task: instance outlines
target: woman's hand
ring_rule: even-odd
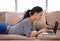
[[[41,34],[43,32],[47,32],[49,30],[45,28],[44,28],[42,29],[38,31],[37,30],[37,35]]]
[[[32,31],[31,33],[31,37],[35,37],[37,35],[41,34],[43,32],[47,32],[48,30],[49,29],[44,29],[46,28],[42,29],[38,31]]]
[[[37,32],[38,31],[32,31],[31,33],[31,37],[35,37]]]

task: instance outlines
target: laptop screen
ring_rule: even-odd
[[[56,34],[58,26],[58,22],[56,20],[55,25],[53,29],[53,32]]]

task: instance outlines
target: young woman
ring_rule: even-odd
[[[24,16],[23,20],[16,25],[15,26],[11,26],[8,33],[11,34],[17,34],[24,35],[28,37],[34,37],[43,32],[46,32],[48,30],[46,29],[45,28],[38,31],[36,31],[34,26],[33,23],[33,22],[37,20],[37,21],[40,20],[43,13],[43,9],[41,7],[37,6],[31,9],[32,10],[27,10]]]

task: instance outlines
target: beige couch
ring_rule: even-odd
[[[59,23],[58,28],[59,30],[60,28],[60,18],[59,14],[60,16],[60,11],[54,11],[56,12],[45,13],[45,11],[42,17],[39,21],[35,21],[34,23],[36,28],[38,29],[41,28],[48,27],[48,25],[46,25],[46,20],[47,22],[48,23],[50,27],[49,28],[53,27],[55,24],[56,19]],[[9,24],[11,25],[15,25],[20,21],[21,21],[22,18],[23,20],[24,12],[0,12],[0,23],[2,23],[4,21]],[[3,16],[3,17],[2,18],[2,16]]]
[[[50,28],[54,26],[56,20],[59,22],[58,29],[60,29],[60,11],[54,11],[56,12],[45,13],[45,11],[42,17],[43,18],[38,21],[36,21],[34,22],[36,29],[39,29],[49,27]],[[4,21],[9,24],[11,25],[15,25],[20,21],[22,20],[20,19],[23,19],[24,12],[0,12],[0,16],[1,14],[0,19],[0,23],[4,22]],[[4,36],[7,37],[6,39],[8,39],[9,36],[9,39],[11,39],[11,35],[6,35],[8,36]],[[47,22],[49,25],[49,26],[46,24],[46,19],[47,21]],[[25,39],[24,37],[23,39]],[[4,17],[1,17],[2,16]],[[1,20],[1,18],[2,18],[2,19]],[[1,38],[1,37],[0,36],[0,38]],[[21,37],[20,36],[20,38],[21,38]],[[15,39],[16,39],[16,38],[15,37]],[[18,39],[19,39],[19,38],[18,37]]]

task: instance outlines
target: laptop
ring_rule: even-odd
[[[56,34],[58,26],[58,22],[56,20],[55,25],[52,31],[43,32],[42,34]]]

